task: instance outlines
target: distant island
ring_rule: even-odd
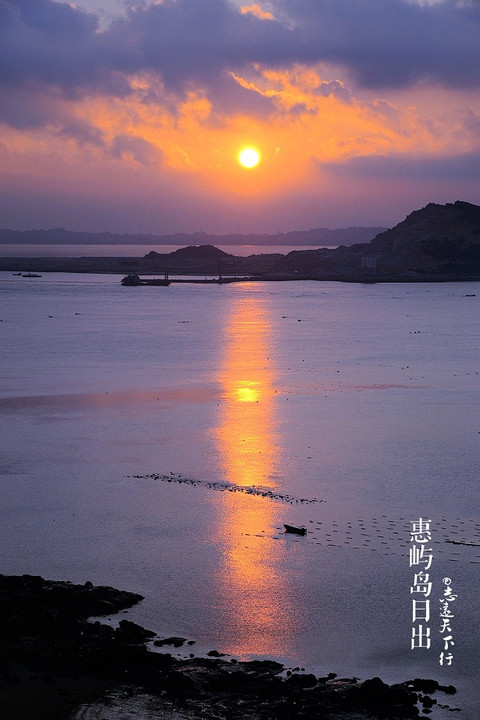
[[[28,244],[95,245],[146,245],[152,247],[166,245],[223,245],[282,246],[310,246],[317,247],[324,246],[352,245],[358,243],[366,243],[387,228],[381,227],[354,227],[334,229],[321,228],[272,234],[232,234],[216,235],[199,232],[191,233],[178,233],[158,235],[150,234],[116,234],[108,232],[98,233],[71,231],[61,228],[20,231],[0,228],[0,244],[24,245]]]
[[[480,206],[462,201],[440,205],[432,203],[419,210],[413,212],[392,229],[381,231],[368,241],[307,250],[293,250],[286,254],[276,253],[253,254],[247,257],[238,257],[205,242],[187,246],[170,253],[160,253],[153,249],[142,257],[20,258],[0,258],[0,270],[19,272],[85,272],[157,275],[161,274],[230,277],[235,276],[236,280],[298,280],[303,279],[354,282],[407,282],[480,280]],[[286,233],[290,246],[292,233]],[[253,236],[220,236],[232,238]],[[184,236],[167,236],[171,239]]]

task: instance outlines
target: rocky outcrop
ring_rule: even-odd
[[[412,213],[403,221],[390,230],[380,233],[367,244],[356,244],[350,247],[341,246],[333,250],[323,249],[304,251],[293,251],[277,264],[276,270],[321,279],[395,281],[480,279],[480,207],[464,202],[458,201],[444,206],[432,204]]]
[[[392,229],[377,235],[364,250],[377,257],[377,268],[380,263],[386,268],[396,268],[403,272],[407,271],[462,276],[480,275],[480,207],[469,203],[458,201],[444,206],[431,203],[424,208],[408,215],[406,219]]]
[[[187,246],[167,254],[170,258],[186,258],[196,260],[207,260],[225,258],[231,257],[231,255],[212,245],[206,244],[207,245]],[[151,259],[156,258],[161,254],[155,251],[151,251],[144,257]]]
[[[322,678],[296,669],[288,670],[278,662],[269,660],[245,662],[224,659],[221,653],[212,650],[207,657],[181,659],[149,650],[146,644],[155,634],[124,618],[116,628],[98,621],[88,621],[89,615],[110,614],[129,607],[142,598],[138,595],[109,588],[50,581],[31,576],[9,577],[0,575],[0,703],[2,720],[37,720],[40,716],[53,720],[67,720],[77,706],[120,687],[125,697],[146,691],[159,701],[159,718],[163,717],[161,709],[181,710],[192,720],[206,717],[239,720],[277,720],[281,719],[330,720],[337,718],[388,718],[392,720],[418,717],[418,702],[426,709],[437,702],[430,695],[441,690],[451,693],[455,688],[441,688],[435,680],[417,680],[390,686],[376,678],[360,683],[354,678],[339,679],[332,673]],[[155,645],[171,644],[178,648],[185,638],[168,638]]]

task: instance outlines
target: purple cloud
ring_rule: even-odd
[[[141,6],[116,19],[107,30],[100,33],[95,15],[52,0],[0,0],[0,79],[3,85],[17,86],[33,79],[41,85],[58,87],[69,97],[87,89],[121,95],[129,91],[124,75],[144,70],[158,71],[169,88],[179,89],[187,82],[211,85],[226,72],[259,63],[282,68],[296,62],[311,64],[325,62],[343,66],[364,86],[372,88],[403,87],[425,78],[455,87],[477,86],[480,81],[480,6],[447,2],[423,6],[404,0],[294,0],[278,0],[270,4],[280,18],[288,18],[288,22],[261,19],[251,13],[241,14],[226,0],[179,0]]]
[[[382,180],[423,181],[436,181],[440,178],[448,178],[448,182],[468,180],[469,182],[473,180],[480,181],[480,152],[475,153],[461,154],[450,157],[426,158],[417,159],[409,157],[389,157],[373,156],[352,158],[348,163],[323,163],[323,167],[332,175],[340,177],[344,176],[362,178],[366,181],[373,178]]]
[[[114,138],[112,145],[112,154],[120,158],[125,155],[130,156],[140,164],[148,166],[160,159],[160,152],[155,146],[142,138],[125,135],[119,135]]]
[[[20,0],[0,0],[0,81],[2,85],[13,87],[30,82],[45,86],[52,85],[60,87],[65,94],[73,94],[83,85],[89,83],[99,68],[100,59],[98,49],[97,22],[95,16],[73,8],[66,4],[58,4],[49,0],[37,0],[33,3]]]
[[[292,20],[295,24],[295,32],[302,37],[305,50],[303,58],[304,62],[320,60],[336,63],[345,67],[354,75],[360,85],[371,88],[406,87],[422,79],[433,80],[447,86],[458,87],[478,86],[480,79],[480,44],[478,40],[480,32],[480,6],[447,1],[434,4],[419,4],[402,0],[297,0],[294,5]],[[286,13],[291,5],[288,1],[280,0]]]

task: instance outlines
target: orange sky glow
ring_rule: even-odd
[[[228,9],[225,22],[234,31],[238,22],[243,41],[230,61],[228,48],[212,45],[211,56],[219,62],[211,71],[208,51],[198,50],[207,70],[203,80],[190,66],[163,71],[161,58],[133,71],[128,43],[121,46],[127,60],[107,72],[99,59],[87,80],[73,63],[70,71],[77,87],[64,86],[49,66],[8,85],[7,109],[0,118],[0,152],[2,184],[9,189],[0,199],[0,226],[24,227],[62,224],[73,229],[102,230],[105,224],[117,231],[133,232],[141,214],[150,232],[169,232],[202,229],[208,232],[272,231],[355,224],[392,224],[423,203],[459,200],[478,201],[478,173],[471,173],[480,152],[480,100],[474,81],[468,87],[432,79],[429,72],[411,82],[381,78],[376,82],[359,82],[355,62],[293,61],[269,49],[272,60],[250,60],[238,57],[249,39],[260,46],[252,56],[262,56],[261,33],[271,42],[269,32],[293,34],[296,28],[283,20],[273,1],[267,5],[251,4]],[[125,36],[137,43],[140,31],[145,35],[143,51],[147,57],[149,38],[141,20],[162,20],[162,13],[175,14],[177,3],[148,4],[112,21],[106,29],[95,28],[96,16],[87,8],[71,8],[70,22],[84,22],[86,40],[113,44]],[[41,12],[34,20],[21,12],[19,0],[7,0],[13,21],[33,41],[41,32]],[[257,148],[262,158],[254,172],[245,172],[237,160],[240,149],[248,145]],[[37,183],[40,197],[46,196],[43,212],[20,214],[19,207],[27,205]],[[184,24],[195,21],[189,0],[182,0]],[[189,211],[175,215],[171,207],[189,198]],[[129,209],[116,214],[115,205],[128,199]],[[380,211],[375,198],[381,188],[386,202]],[[102,198],[104,216],[99,220],[97,203]],[[65,9],[65,4],[51,1],[53,10]],[[372,197],[357,191],[368,184]],[[417,198],[420,178],[424,194]],[[403,2],[395,3],[406,12]],[[67,198],[72,212],[64,205]]]

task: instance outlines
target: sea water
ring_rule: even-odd
[[[0,274],[1,391],[0,566],[2,574],[40,574],[47,578],[106,584],[141,593],[146,597],[127,617],[163,635],[179,635],[195,641],[194,653],[216,649],[238,658],[270,657],[323,674],[330,672],[363,678],[379,674],[387,683],[422,676],[458,686],[460,694],[446,702],[462,708],[461,718],[478,718],[478,577],[480,570],[479,453],[480,287],[477,283],[361,284],[294,282],[123,288],[117,276],[52,274],[29,278]],[[414,576],[420,567],[410,566],[412,521],[431,521],[430,610],[430,646],[411,649]],[[451,665],[439,665],[444,643],[439,614],[447,576],[456,596],[450,636]],[[284,534],[284,523],[306,526],[306,537]]]

